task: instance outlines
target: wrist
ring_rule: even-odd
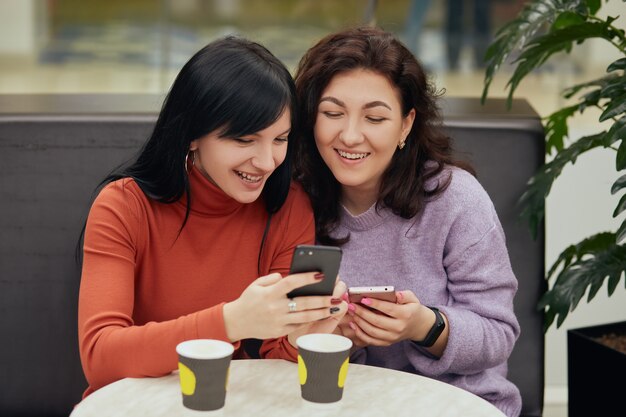
[[[241,325],[244,321],[241,317],[238,306],[237,300],[224,304],[223,309],[223,318],[226,332],[227,336],[233,343],[245,338]]]
[[[420,311],[418,314],[419,319],[418,321],[418,325],[414,327],[414,332],[410,339],[413,341],[422,341],[427,335],[435,323],[436,319],[435,313],[428,307],[424,305],[420,305]]]

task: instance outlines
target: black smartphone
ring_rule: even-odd
[[[339,270],[342,253],[340,247],[316,245],[298,245],[294,251],[290,270],[290,274],[305,272],[313,272],[317,271],[324,274],[324,279],[319,282],[295,289],[287,295],[290,298],[302,296],[321,295],[332,295],[337,276]]]

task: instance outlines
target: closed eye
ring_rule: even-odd
[[[329,111],[323,111],[322,114],[323,114],[327,117],[332,119],[341,117],[342,115],[342,113],[341,112]]]
[[[379,117],[367,116],[366,119],[367,120],[371,123],[372,123],[376,124],[381,123],[388,119],[384,117]]]
[[[274,139],[276,140],[274,141],[281,143],[287,143],[288,141],[288,137],[278,137]]]
[[[237,143],[242,145],[246,145],[250,144],[255,141],[248,139],[240,138],[236,137],[230,138]]]

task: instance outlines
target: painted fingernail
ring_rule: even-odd
[[[356,306],[354,304],[350,303],[348,306],[348,310],[352,312],[354,312],[356,310]]]
[[[403,295],[401,291],[398,291],[396,294],[396,296],[398,300],[402,300],[403,299]]]
[[[367,298],[362,298],[361,303],[365,305],[370,305],[372,304],[371,299]]]
[[[344,293],[341,298],[345,301],[348,302],[349,299],[348,294],[349,293]]]
[[[332,314],[336,313],[341,310],[340,309],[339,307],[331,307],[330,309],[330,313]]]
[[[339,298],[331,298],[331,304],[336,305],[341,303],[343,301]]]
[[[324,279],[325,275],[322,273],[316,273],[314,276],[314,277],[316,280],[320,280]]]
[[[353,322],[349,322],[349,326],[352,330],[356,330],[356,326]]]

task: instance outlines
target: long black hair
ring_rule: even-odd
[[[113,181],[124,178],[132,178],[147,196],[156,201],[168,204],[178,201],[185,196],[187,204],[185,217],[181,225],[181,230],[187,222],[192,202],[186,162],[191,142],[217,130],[222,137],[239,137],[255,133],[268,127],[278,119],[285,109],[289,109],[291,117],[291,132],[297,131],[295,88],[292,76],[283,64],[262,45],[239,37],[229,36],[212,42],[200,50],[183,66],[175,80],[164,102],[152,133],[133,161],[116,169],[102,180],[96,190]],[[279,210],[285,201],[289,190],[292,166],[292,147],[288,146],[286,158],[269,177],[264,187],[262,194],[267,212],[271,214]],[[78,243],[80,248],[85,228]]]

